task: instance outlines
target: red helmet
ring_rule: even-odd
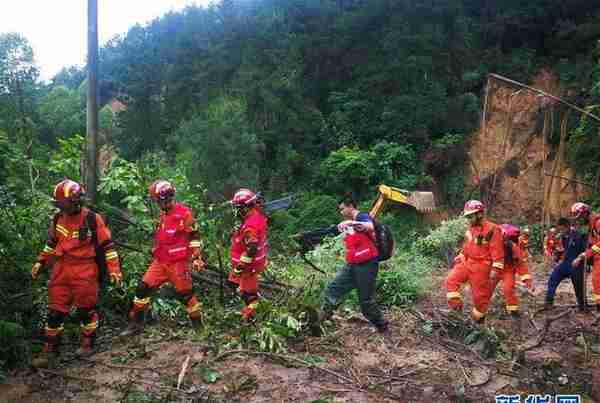
[[[470,200],[465,203],[463,211],[463,216],[468,216],[475,213],[480,212],[484,212],[485,208],[484,204],[481,202],[477,200]]]
[[[570,211],[572,216],[576,219],[578,219],[584,216],[588,216],[591,212],[591,207],[588,205],[584,203],[580,202],[575,202],[571,207]]]
[[[237,190],[232,198],[231,203],[234,207],[248,207],[256,203],[258,199],[257,194],[246,188],[242,188]]]
[[[170,182],[163,180],[157,180],[150,185],[149,192],[150,198],[156,201],[164,201],[174,197],[176,191],[174,186]]]
[[[505,237],[510,239],[514,241],[517,241],[520,235],[520,231],[519,227],[516,226],[511,224],[502,224],[501,227],[502,232]]]
[[[82,186],[78,183],[69,179],[65,179],[57,184],[54,189],[53,196],[55,201],[60,203],[61,202],[69,201],[70,202],[75,202],[79,201],[85,192]]]

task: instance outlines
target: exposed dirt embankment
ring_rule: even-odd
[[[553,129],[557,138],[560,131],[560,122],[563,117],[566,109],[531,91],[509,86],[504,83],[492,80],[489,85],[483,123],[478,131],[472,136],[469,152],[471,161],[468,172],[467,184],[474,187],[480,186],[485,196],[491,199],[491,215],[499,221],[518,221],[537,222],[541,220],[545,205],[546,216],[554,219],[567,213],[569,206],[583,195],[586,190],[580,185],[558,177],[577,179],[574,170],[567,165],[556,146],[549,145],[547,139]],[[531,85],[552,94],[561,95],[558,81],[553,74],[547,71],[541,71],[534,79]],[[548,174],[554,174],[553,181]],[[571,116],[575,116],[576,112],[571,112]]]

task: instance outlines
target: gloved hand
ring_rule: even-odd
[[[32,267],[31,272],[31,276],[33,280],[36,280],[38,278],[40,270],[44,267],[43,266],[41,262],[36,262]]]
[[[585,259],[585,255],[586,254],[582,253],[577,258],[573,260],[571,265],[574,269],[575,268],[581,264],[581,262]]]
[[[201,256],[196,256],[192,261],[192,269],[197,272],[200,272],[204,270],[206,265],[206,264]]]
[[[535,292],[535,288],[533,284],[532,280],[528,279],[527,280],[523,280],[523,281],[525,284],[525,285],[530,292],[530,293],[534,293]]]
[[[240,276],[245,270],[245,269],[244,265],[240,263],[240,264],[233,269],[233,274],[236,276]]]
[[[122,273],[118,272],[119,273],[110,273],[110,281],[113,286],[120,288],[122,285]]]
[[[454,258],[454,264],[460,264],[464,263],[464,258],[465,260],[463,253],[459,254]]]

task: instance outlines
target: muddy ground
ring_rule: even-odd
[[[124,340],[106,330],[103,337],[102,351],[84,360],[67,355],[55,369],[38,372],[30,369],[14,372],[0,388],[0,402],[38,402],[292,402],[494,402],[497,394],[543,394],[580,393],[586,402],[600,401],[600,314],[593,312],[585,315],[568,306],[576,301],[570,283],[564,282],[559,289],[555,308],[550,312],[541,311],[548,269],[539,261],[534,267],[535,280],[542,292],[535,298],[523,298],[523,317],[518,321],[511,320],[503,311],[503,299],[496,293],[488,322],[483,327],[473,326],[468,319],[468,305],[464,317],[451,315],[445,307],[445,294],[440,287],[444,273],[434,274],[431,294],[413,307],[386,313],[392,324],[389,336],[380,336],[358,314],[334,317],[335,321],[323,337],[305,337],[290,344],[286,353],[276,354],[220,349],[205,340],[165,326],[148,327],[143,338],[135,337]],[[178,389],[178,380],[187,357],[189,362]],[[232,339],[237,332],[232,328]]]

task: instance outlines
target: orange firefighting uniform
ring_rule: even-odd
[[[490,281],[490,272],[492,268],[504,269],[504,254],[503,237],[499,226],[484,219],[481,225],[470,226],[465,235],[461,255],[457,258],[456,263],[446,279],[444,284],[447,291],[447,300],[450,307],[457,310],[461,310],[463,305],[460,288],[464,283],[469,282],[473,298],[473,305],[472,316],[476,321],[484,318],[488,308],[491,296]]]
[[[190,209],[181,203],[177,203],[167,212],[161,211],[160,219],[155,234],[152,262],[138,285],[132,308],[129,315],[132,320],[136,320],[139,314],[145,312],[151,301],[151,292],[168,281],[173,284],[179,297],[185,305],[189,316],[193,321],[201,319],[202,305],[193,292],[193,288],[190,263],[191,259],[201,256],[201,242],[198,238],[196,222]]]
[[[518,244],[523,254],[524,259],[528,260],[530,256],[529,249],[529,235],[530,234],[522,232],[524,233],[521,233],[518,239]]]
[[[80,230],[87,227],[86,220],[89,210],[83,207],[77,215],[58,214],[48,231],[48,241],[37,260],[43,265],[53,262],[53,268],[48,287],[48,323],[45,331],[45,335],[47,344],[45,348],[51,350],[57,344],[63,329],[63,323],[72,306],[76,306],[81,324],[81,337],[93,340],[98,324],[98,315],[96,307],[98,301],[99,281],[99,270],[95,260],[96,252],[89,229],[84,240],[80,240]],[[111,234],[100,215],[95,214],[96,224],[97,242],[104,251],[108,270],[110,274],[121,275],[119,260],[111,239]]]
[[[532,286],[532,278],[528,270],[527,261],[524,257],[524,253],[520,246],[511,241],[506,241],[512,255],[512,262],[509,262],[508,255],[509,251],[505,250],[505,260],[503,269],[492,269],[497,272],[497,276],[491,281],[491,292],[492,294],[501,280],[503,284],[502,289],[506,305],[507,312],[517,312],[519,309],[519,301],[514,289],[515,281],[522,281],[530,290]]]
[[[229,281],[238,285],[241,296],[244,301],[245,305],[242,311],[242,317],[245,321],[251,319],[254,315],[260,299],[259,288],[259,276],[265,269],[267,265],[268,246],[267,241],[267,220],[265,216],[259,208],[253,207],[245,216],[242,224],[238,230],[233,233],[230,253],[231,255],[231,265],[232,269],[228,278]],[[255,244],[255,252],[252,257],[248,252],[248,245]]]
[[[592,298],[595,303],[600,306],[600,215],[595,213],[591,213],[589,219],[588,248],[585,253],[585,257],[588,259],[592,259],[592,279],[593,291]]]
[[[545,245],[545,253],[546,257],[552,259],[555,250],[557,245],[557,243],[559,240],[554,233],[549,232],[547,235]]]

